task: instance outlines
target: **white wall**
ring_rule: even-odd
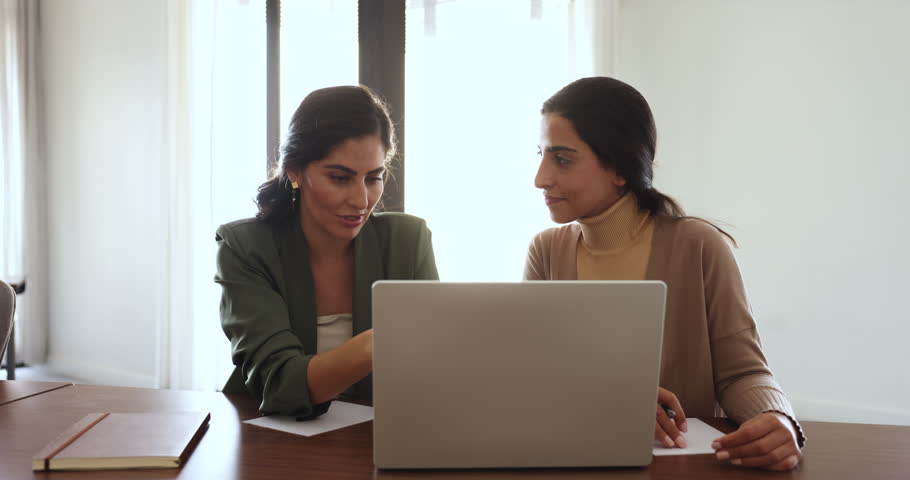
[[[844,0],[762,1],[633,1],[618,1],[613,57],[614,75],[640,89],[653,107],[659,131],[657,186],[680,200],[690,213],[728,222],[741,246],[738,255],[770,363],[803,418],[878,423],[910,424],[910,374],[907,369],[910,317],[906,300],[910,283],[910,254],[906,251],[910,234],[910,160],[910,2]]]
[[[162,170],[163,116],[166,72],[165,1],[149,0],[42,0],[40,17],[44,57],[48,170],[49,250],[50,295],[49,300],[49,362],[52,369],[99,383],[153,387],[157,377],[156,341],[162,294]]]

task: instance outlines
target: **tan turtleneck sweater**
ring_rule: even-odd
[[[634,195],[626,194],[604,212],[595,217],[579,219],[581,234],[578,241],[576,260],[579,280],[644,280],[651,249],[651,242],[654,230],[654,221],[647,210],[639,210]]]

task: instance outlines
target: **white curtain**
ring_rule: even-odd
[[[45,163],[39,135],[41,107],[38,64],[38,2],[27,0],[0,0],[0,106],[0,279],[10,282],[28,280],[28,290],[17,301],[16,337],[17,359],[29,363],[42,363],[46,355],[47,310],[46,305],[47,279],[45,230],[46,206],[44,189]]]
[[[212,280],[214,273],[214,230],[230,216],[239,218],[251,216],[255,212],[250,199],[265,175],[264,146],[264,65],[265,31],[263,2],[204,0],[169,0],[167,7],[168,45],[167,105],[164,121],[166,144],[162,161],[167,186],[163,196],[167,218],[163,259],[165,275],[161,301],[164,306],[159,324],[158,386],[162,388],[212,390],[222,387],[231,369],[228,343],[220,329],[218,313],[219,290]]]
[[[433,231],[437,262],[442,279],[453,281],[513,281],[521,278],[527,246],[535,233],[552,225],[541,194],[532,184],[539,162],[537,151],[541,102],[572,80],[608,70],[610,48],[604,18],[608,18],[613,2],[556,0],[458,0],[452,1],[426,0],[410,3],[407,11],[406,78],[406,211],[426,218]]]
[[[158,386],[162,388],[212,390],[222,387],[231,370],[229,343],[220,328],[218,310],[221,289],[213,282],[215,254],[214,232],[220,224],[256,215],[254,199],[258,187],[266,178],[266,32],[264,0],[168,0],[168,101],[165,121],[167,144],[162,160],[169,183],[164,197],[168,203],[167,242],[162,261],[166,264],[162,305],[166,305],[159,326]],[[311,2],[284,1],[282,6],[281,93],[281,122],[286,123],[304,95],[315,88],[333,85],[357,83],[357,1],[351,0]]]

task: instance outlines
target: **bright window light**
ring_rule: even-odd
[[[532,185],[539,162],[537,151],[541,103],[571,80],[570,72],[574,59],[570,26],[572,3],[567,0],[517,0],[499,1],[477,0],[435,1],[411,2],[407,10],[406,77],[406,211],[425,218],[432,230],[437,263],[443,281],[512,281],[521,279],[528,244],[535,233],[552,225],[540,191]]]

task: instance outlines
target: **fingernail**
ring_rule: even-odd
[[[681,448],[686,448],[687,445],[685,440],[683,436],[681,435],[675,439],[675,444]]]
[[[728,459],[730,455],[728,451],[720,451],[716,453],[716,458],[721,461]]]
[[[687,423],[688,422],[684,421],[681,428],[684,433],[687,433],[688,429],[687,427]]]
[[[663,440],[663,442],[664,446],[668,448],[672,448],[674,445],[673,441],[671,440],[669,436],[665,436]]]
[[[742,460],[738,458],[736,459],[731,460],[731,463],[735,465],[739,465],[742,464]]]
[[[712,442],[711,447],[716,450],[720,448],[721,446],[720,442],[719,442],[715,440],[715,441]]]

